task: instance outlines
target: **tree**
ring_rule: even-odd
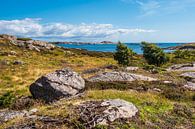
[[[140,43],[142,44],[143,55],[144,57],[148,63],[149,64],[155,65],[159,67],[160,66],[163,64],[164,64],[168,61],[168,57],[161,48],[158,47],[154,44],[149,43],[145,42]]]
[[[128,47],[120,42],[119,42],[117,46],[116,51],[114,55],[114,59],[118,61],[118,64],[120,64],[124,66],[130,65],[129,64],[130,62],[134,54],[136,54],[131,50],[133,49],[128,48]]]

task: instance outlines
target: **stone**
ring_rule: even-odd
[[[126,67],[125,70],[128,71],[136,71],[140,68],[139,67],[135,67],[131,66],[130,67]]]
[[[116,99],[109,99],[111,100],[95,101],[91,101],[85,102],[81,104],[78,106],[80,119],[83,123],[83,125],[87,128],[91,128],[97,125],[107,125],[116,120],[121,120],[119,119],[127,120],[132,118],[135,117],[138,112],[138,110],[136,106],[133,103],[125,101],[126,100]]]
[[[183,77],[190,78],[192,79],[195,79],[195,72],[187,72],[180,75]]]
[[[195,63],[187,63],[185,64],[177,64],[172,66],[167,69],[167,71],[195,71]]]
[[[89,78],[88,81],[93,82],[102,82],[100,81],[105,82],[124,82],[139,81],[157,81],[157,79],[150,77],[145,76],[137,74],[135,74],[124,72],[104,72],[106,73],[102,73],[100,74]]]
[[[195,90],[195,83],[193,82],[187,82],[186,86],[185,84],[184,87],[185,88],[186,88],[193,91]]]
[[[164,84],[172,84],[174,82],[170,81],[163,81]]]
[[[29,115],[35,115],[36,112],[37,114],[38,110],[37,108],[34,108],[29,111]]]
[[[20,60],[16,60],[12,63],[15,65],[23,65],[24,63],[24,62]]]
[[[9,51],[11,52],[8,54],[13,55],[17,55],[17,52],[13,51]]]
[[[30,86],[30,91],[32,95],[35,99],[41,99],[46,101],[47,102],[51,102],[55,100],[57,100],[61,98],[68,98],[72,96],[74,96],[84,91],[85,86],[85,82],[83,78],[75,72],[74,72],[70,69],[66,68],[61,70],[56,70],[55,72],[51,73],[48,74],[41,77],[32,84]]]

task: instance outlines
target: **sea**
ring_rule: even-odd
[[[116,45],[118,44],[56,44],[59,46],[66,48],[70,48],[85,49],[91,51],[109,52],[115,52],[116,48]],[[135,52],[138,54],[142,54],[143,53],[141,47],[141,43],[124,43]],[[185,43],[157,43],[155,44],[161,48],[165,48],[177,46],[184,44]],[[170,52],[172,50],[163,50],[166,52]]]

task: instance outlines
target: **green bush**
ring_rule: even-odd
[[[168,56],[164,53],[162,49],[158,47],[154,44],[149,43],[145,42],[140,43],[142,44],[143,55],[146,60],[148,63],[148,64],[153,65],[155,65],[159,67],[160,66],[163,64],[166,64],[164,63],[168,62]]]
[[[0,107],[4,108],[7,107],[8,107],[14,102],[15,98],[15,96],[11,93],[13,92],[8,92],[6,93],[1,96],[0,97]]]
[[[116,51],[114,55],[114,59],[119,62],[117,63],[124,66],[128,66],[130,63],[132,59],[134,54],[136,54],[132,51],[133,50],[129,48],[125,45],[120,42],[119,42],[117,46]]]

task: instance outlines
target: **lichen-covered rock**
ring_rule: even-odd
[[[80,116],[79,120],[81,120],[83,124],[86,128],[92,128],[97,125],[106,125],[111,123],[115,121],[116,120],[121,120],[119,119],[127,120],[135,116],[138,112],[138,110],[135,105],[130,102],[125,101],[120,99],[116,99],[112,100],[96,101],[88,101],[83,103],[78,106],[79,112],[79,116]]]
[[[42,99],[46,101],[47,102],[51,102],[58,99],[66,97],[64,98],[67,98],[73,96],[83,91],[85,87],[85,82],[83,78],[75,72],[69,69],[61,69],[63,70],[58,70],[54,72],[41,77],[30,86],[30,91],[32,95],[35,99]]]
[[[124,72],[107,72],[100,74],[89,78],[88,80],[91,82],[102,82],[100,81],[105,82],[123,82],[128,81],[126,82],[137,81],[135,80],[140,81],[154,81],[158,80],[154,78],[141,75],[135,74]]]

